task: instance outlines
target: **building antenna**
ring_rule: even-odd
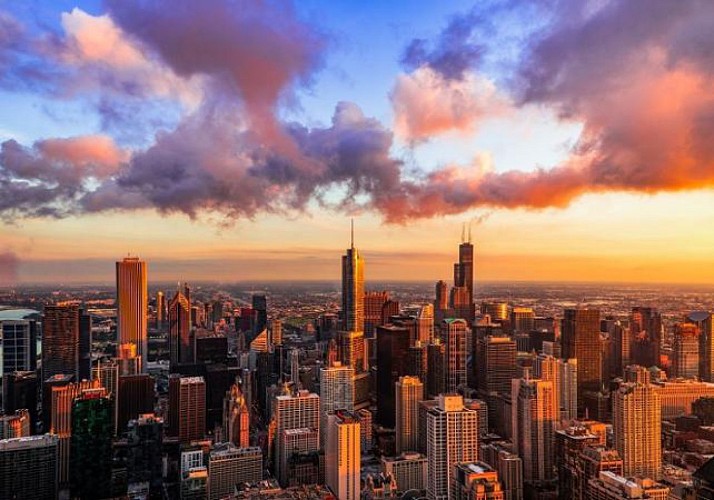
[[[466,224],[464,223],[462,223],[461,244],[462,242],[463,244],[466,240],[465,235],[466,228]]]
[[[355,219],[351,218],[351,237],[350,248],[353,249],[354,249],[354,220]]]
[[[471,244],[472,242],[472,221],[469,221],[468,226],[468,243]]]

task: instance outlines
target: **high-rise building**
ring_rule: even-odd
[[[463,462],[470,462],[478,460],[478,441],[479,437],[478,412],[465,408],[462,396],[450,394],[441,394],[438,400],[438,404],[429,408],[426,412],[427,422],[427,446],[428,468],[427,493],[428,498],[432,500],[446,500],[450,498],[450,484],[454,465]]]
[[[408,452],[395,457],[387,457],[383,456],[381,459],[381,472],[386,476],[392,476],[397,484],[397,490],[401,492],[405,492],[409,490],[426,490],[427,485],[428,463],[427,457],[422,454],[414,452]]]
[[[119,363],[117,359],[105,360],[100,359],[92,369],[91,379],[99,381],[100,386],[105,389],[112,402],[113,414],[114,432],[117,432],[119,421],[119,407],[118,403],[119,387],[119,378],[120,374]]]
[[[556,418],[555,403],[555,389],[552,382],[529,378],[527,373],[526,378],[513,380],[512,397],[512,434],[515,452],[523,458],[523,473],[524,481],[534,483],[553,480],[554,476],[554,435]]]
[[[147,277],[147,263],[136,257],[127,257],[116,263],[117,331],[118,344],[131,343],[136,345],[140,366],[145,366],[148,361],[148,300]]]
[[[38,388],[37,372],[32,371],[30,372],[18,372],[8,373],[3,376],[3,399],[4,409],[7,414],[11,414],[21,410],[27,410],[30,420],[30,432],[34,433],[39,422],[38,411]]]
[[[79,312],[79,380],[91,378],[92,358],[92,316],[85,307],[80,307]]]
[[[413,452],[418,450],[418,403],[424,399],[424,385],[417,377],[407,376],[399,378],[395,385],[396,417],[396,450],[397,454],[409,451]]]
[[[603,382],[602,369],[600,330],[600,311],[596,309],[565,309],[562,324],[562,358],[567,359],[577,359],[578,408],[579,412],[583,412],[585,408],[585,396],[587,392],[595,393],[600,391]]]
[[[56,304],[44,306],[43,322],[42,353],[42,379],[45,380],[58,374],[72,375],[77,380],[79,376],[79,336],[80,320],[79,305],[75,303]]]
[[[320,368],[320,424],[321,446],[325,447],[327,436],[327,422],[329,413],[339,410],[354,411],[354,405],[355,390],[354,381],[354,372],[353,368],[347,366],[343,366],[338,362],[332,366]]]
[[[12,413],[8,413],[0,416],[0,440],[23,437],[29,437],[32,433],[30,415],[28,409],[20,409]]]
[[[395,412],[394,385],[399,377],[407,374],[407,354],[409,347],[409,332],[408,328],[390,324],[377,327],[377,411],[376,422],[387,428],[394,428],[395,422]]]
[[[481,303],[481,311],[482,315],[488,315],[492,322],[501,321],[507,321],[509,317],[508,310],[508,303],[504,302],[489,302],[485,301]]]
[[[511,330],[515,333],[528,333],[535,329],[535,314],[532,308],[528,307],[514,307],[511,312],[510,323]]]
[[[628,477],[634,476],[647,477],[657,479],[661,477],[662,458],[661,441],[661,408],[660,397],[657,391],[650,382],[646,369],[635,370],[643,374],[639,382],[633,381],[624,382],[613,394],[613,414],[614,444],[623,461],[624,474]]]
[[[160,498],[162,489],[162,466],[163,420],[153,414],[144,414],[137,419],[129,422],[127,435],[127,477],[128,483],[149,483],[150,498]]]
[[[70,473],[71,493],[73,498],[107,498],[112,496],[111,486],[112,470],[112,444],[113,424],[112,405],[103,388],[85,390],[73,401],[71,417],[72,421],[72,428],[70,462]]]
[[[477,339],[476,344],[476,363],[475,363],[477,387],[482,394],[489,395],[494,393],[507,394],[511,392],[511,380],[516,378],[517,372],[516,358],[517,354],[516,342],[506,335],[488,335]]]
[[[169,303],[168,313],[169,329],[169,341],[170,361],[172,368],[179,364],[186,364],[194,362],[194,341],[193,330],[191,324],[191,306],[189,300],[179,289]]]
[[[468,338],[471,332],[466,320],[462,319],[445,319],[442,324],[443,333],[446,341],[446,392],[456,392],[461,387],[467,385],[467,368],[468,346]]]
[[[0,338],[2,338],[2,375],[18,371],[34,371],[37,365],[36,361],[37,355],[37,322],[33,320],[5,320],[0,322]]]
[[[206,430],[206,385],[203,377],[183,377],[173,373],[169,378],[169,431],[170,435],[178,437],[181,443],[189,443],[203,438]]]
[[[254,335],[263,331],[267,326],[267,297],[265,293],[258,293],[251,296],[252,308],[256,312],[256,317],[254,327]]]
[[[443,312],[447,310],[449,306],[449,302],[448,285],[445,281],[441,280],[436,283],[435,288],[435,300],[434,307],[436,312],[443,314]]]
[[[699,378],[704,381],[710,382],[714,381],[714,339],[712,327],[712,315],[707,311],[693,311],[687,315],[685,319],[687,323],[695,324],[700,332],[699,337]]]
[[[420,309],[417,318],[417,340],[424,345],[426,345],[432,341],[434,337],[434,306],[431,304],[425,304]]]
[[[624,477],[609,471],[600,472],[598,476],[589,480],[587,487],[587,497],[602,500],[620,500],[649,499],[664,500],[670,498],[670,488],[664,484],[656,482],[652,478],[642,477]]]
[[[155,387],[155,381],[151,375],[144,373],[139,374],[120,376],[118,382],[118,393],[116,398],[118,421],[118,432],[122,434],[130,420],[138,419],[140,415],[144,414],[153,413],[154,409]]]
[[[106,390],[101,387],[98,380],[86,381],[86,380],[75,383],[70,382],[65,376],[63,380],[57,380],[58,383],[49,385],[48,400],[52,403],[48,406],[49,418],[49,426],[48,431],[58,437],[58,452],[59,480],[61,485],[67,484],[70,479],[70,473],[71,439],[73,430],[72,423],[73,402],[86,391],[96,391],[94,393],[106,396]],[[113,434],[113,425],[107,434],[110,441]],[[63,378],[58,375],[52,378]]]
[[[235,382],[227,393],[224,399],[223,428],[223,435],[225,441],[233,444],[239,448],[247,448],[250,444],[250,411],[240,386]]]
[[[582,453],[586,448],[599,446],[600,438],[583,425],[573,425],[555,432],[555,466],[557,470],[558,484],[558,497],[563,500],[569,499],[578,500],[584,500],[585,496],[587,483],[584,479],[583,463],[580,459]]]
[[[254,483],[262,480],[262,469],[263,457],[260,447],[239,448],[229,442],[217,446],[210,452],[208,462],[208,500],[218,500],[231,497],[235,491],[236,485],[247,483]]]
[[[364,332],[364,261],[359,252],[354,246],[354,231],[352,230],[352,235],[350,245],[342,259],[342,307],[343,321],[342,330],[353,332]]]
[[[364,298],[364,332],[366,337],[371,338],[374,336],[376,327],[385,323],[383,320],[383,309],[385,304],[389,299],[389,291],[370,291],[365,293]]]
[[[270,339],[271,344],[274,346],[283,345],[283,333],[282,335],[283,328],[282,321],[278,319],[271,320],[269,325]]]
[[[546,354],[540,354],[535,358],[533,366],[535,377],[542,380],[547,380],[553,382],[555,391],[554,398],[556,423],[563,421],[573,420],[577,418],[577,360],[569,360],[559,359]]]
[[[327,485],[339,500],[360,500],[360,493],[361,448],[360,423],[359,419],[353,412],[338,410],[329,415],[326,450],[326,472],[325,477]]]
[[[692,323],[678,323],[675,327],[674,333],[673,350],[673,372],[676,377],[685,378],[695,378],[699,376],[700,362],[699,356],[700,338],[700,331],[696,324]]]
[[[46,434],[35,436],[0,440],[0,498],[23,500],[53,500],[57,499],[58,481],[58,437]]]
[[[459,246],[459,262],[454,265],[454,288],[464,288],[466,291],[466,301],[468,317],[463,318],[470,322],[474,320],[473,298],[474,278],[474,263],[473,259],[474,251],[469,233],[468,242],[462,235],[462,242]],[[457,304],[454,304],[455,308]]]
[[[286,432],[298,429],[307,429],[309,433],[310,447],[314,450],[319,449],[320,409],[320,397],[316,394],[305,391],[299,391],[295,394],[281,395],[275,397],[274,405],[275,433],[276,438],[275,445],[275,476],[282,485],[287,484],[287,472],[288,446]],[[305,446],[301,451],[308,451]]]
[[[435,398],[446,392],[446,347],[438,338],[432,343],[427,346],[427,366],[428,366],[426,390],[429,398]]]
[[[454,476],[451,497],[454,500],[470,500],[474,499],[487,500],[504,500],[504,492],[496,470],[487,464],[482,462],[466,462],[455,465]]]
[[[158,291],[156,295],[156,328],[158,329],[162,328],[166,320],[167,314],[167,308],[166,297],[163,291]]]
[[[631,352],[631,363],[647,367],[656,366],[661,366],[660,357],[662,330],[662,320],[661,315],[656,309],[649,307],[634,307],[630,316]]]
[[[522,459],[517,455],[512,453],[496,442],[482,445],[480,448],[480,454],[481,460],[487,463],[497,471],[503,486],[504,496],[504,500],[523,500],[523,466]]]

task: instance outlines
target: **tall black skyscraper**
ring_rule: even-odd
[[[252,294],[252,308],[256,313],[256,320],[253,334],[256,336],[260,334],[267,326],[267,296],[264,294]]]
[[[459,316],[463,317],[469,321],[473,321],[474,315],[473,293],[474,287],[474,251],[469,227],[468,241],[466,235],[462,233],[462,242],[459,246],[459,262],[454,264],[454,289],[452,292],[452,306]]]

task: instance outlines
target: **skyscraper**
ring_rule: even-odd
[[[515,452],[523,458],[523,473],[524,481],[533,483],[552,480],[554,476],[554,436],[556,419],[555,392],[553,382],[535,379],[530,379],[527,375],[526,378],[512,380],[512,434]]]
[[[517,349],[516,342],[506,335],[488,335],[477,339],[476,344],[476,359],[475,366],[477,386],[480,392],[484,397],[495,393],[506,394],[510,393],[512,379],[516,378],[516,366]]]
[[[394,428],[395,422],[395,414],[394,385],[400,376],[407,375],[407,355],[409,347],[409,330],[405,327],[398,326],[393,324],[386,325],[377,327],[377,410],[376,421],[381,425],[388,428]]]
[[[225,443],[215,447],[209,454],[208,465],[208,500],[218,500],[232,497],[237,485],[245,483],[254,483],[262,480],[263,459],[260,447],[240,448],[231,443]]]
[[[118,433],[123,433],[130,420],[138,419],[142,414],[153,413],[154,409],[155,387],[155,381],[151,375],[144,373],[130,375],[120,376],[118,382],[118,393],[115,397],[117,407],[118,423]]]
[[[420,308],[417,318],[417,340],[426,345],[434,339],[434,308],[432,304],[425,304]]]
[[[203,377],[184,377],[174,374],[169,377],[169,430],[171,435],[177,436],[182,443],[189,443],[203,438],[205,434],[206,422],[206,385]]]
[[[91,379],[99,381],[100,386],[106,390],[107,394],[112,399],[114,432],[118,431],[118,424],[119,420],[118,416],[119,412],[118,398],[119,392],[119,363],[114,359],[107,361],[100,359],[92,369]]]
[[[426,410],[427,424],[427,446],[428,468],[427,495],[430,500],[446,500],[450,498],[450,485],[454,465],[463,462],[470,462],[478,460],[478,412],[464,407],[462,396],[450,394],[441,394],[438,399],[438,404]]]
[[[342,258],[342,306],[343,322],[342,329],[346,331],[364,332],[364,261],[359,252],[354,246],[354,232],[352,223],[351,241],[350,247]]]
[[[75,303],[56,304],[44,306],[43,323],[42,354],[42,377],[43,381],[58,374],[72,375],[77,380],[79,376],[79,326],[80,320],[79,305]]]
[[[70,472],[71,492],[73,498],[106,498],[111,496],[112,458],[112,438],[113,424],[112,405],[103,388],[85,390],[73,401],[71,417],[72,421],[72,428],[70,462]]]
[[[360,500],[361,443],[359,418],[352,412],[337,410],[328,416],[328,438],[325,452],[326,456],[326,483],[339,500]]]
[[[565,309],[562,324],[562,358],[567,359],[577,358],[578,408],[579,412],[583,412],[585,408],[585,392],[598,392],[603,384],[600,333],[600,311],[596,309]]]
[[[459,262],[454,265],[454,287],[458,288],[462,287],[466,289],[466,302],[468,305],[468,312],[469,316],[464,318],[470,322],[473,321],[473,296],[474,274],[474,263],[473,259],[474,251],[471,241],[470,226],[467,242],[465,235],[462,235],[462,242],[459,246]]]
[[[223,428],[224,441],[232,443],[240,448],[245,448],[249,447],[250,441],[249,437],[250,419],[250,411],[240,386],[235,382],[227,393],[224,399]]]
[[[426,387],[428,398],[435,398],[439,395],[446,392],[446,348],[444,344],[443,345],[438,338],[432,343],[427,346],[427,380]]]
[[[468,324],[464,319],[446,319],[442,324],[444,335],[446,342],[446,392],[457,392],[458,388],[467,384],[467,374],[468,338],[470,331]]]
[[[650,384],[647,369],[640,367],[629,367],[632,374],[628,376],[628,381],[621,384],[617,391],[613,395],[613,416],[614,444],[623,461],[624,475],[628,477],[635,476],[646,477],[657,479],[661,477],[662,458],[661,441],[661,406],[660,397],[655,387]]]
[[[687,378],[695,378],[699,376],[700,362],[699,356],[700,338],[700,331],[697,325],[693,323],[678,323],[675,327],[674,334],[673,351],[673,372],[676,377]]]
[[[140,358],[140,366],[145,366],[148,361],[148,300],[147,277],[147,263],[136,257],[127,257],[116,263],[116,285],[118,333],[117,337],[120,344],[127,343],[136,344],[137,354]]]
[[[418,403],[424,399],[424,385],[417,377],[405,376],[399,378],[395,385],[396,417],[396,450],[397,454],[409,451],[418,451]]]
[[[144,414],[137,419],[129,422],[127,436],[127,474],[129,483],[138,483],[145,482],[149,483],[150,498],[160,498],[162,489],[162,466],[163,420],[152,414]]]
[[[656,309],[649,307],[634,307],[630,317],[630,332],[632,337],[631,352],[631,363],[647,367],[656,366],[660,366],[661,335],[662,337],[662,320],[661,315]]]
[[[170,362],[172,368],[179,364],[186,364],[194,362],[194,341],[192,333],[191,320],[191,309],[189,299],[178,289],[169,304],[168,314],[169,328],[169,340]]]
[[[448,309],[449,305],[448,285],[445,281],[441,280],[436,282],[435,289],[435,302],[434,304],[435,312],[441,314]]]
[[[35,432],[36,427],[39,421],[38,410],[38,385],[37,372],[33,371],[29,372],[14,372],[3,375],[3,397],[4,411],[10,414],[23,409],[28,410],[30,421],[30,426],[31,432]]]
[[[36,368],[37,346],[37,322],[33,320],[6,320],[0,322],[0,338],[2,338],[3,353],[2,360],[2,371],[3,375],[9,373],[20,371],[34,371]]]
[[[47,434],[35,436],[0,440],[0,498],[7,499],[30,500],[55,500],[57,496],[58,452],[58,440],[56,436]]]
[[[354,405],[355,390],[354,381],[354,371],[351,367],[343,366],[338,362],[334,365],[320,369],[320,414],[321,444],[324,448],[327,438],[327,426],[328,414],[337,410],[341,410],[354,411]]]
[[[712,326],[712,314],[706,311],[695,311],[688,314],[686,318],[687,322],[697,325],[700,332],[699,341],[699,361],[700,365],[699,372],[699,376],[703,381],[714,382],[714,338]]]
[[[162,291],[158,291],[156,297],[156,328],[161,328],[164,324],[166,320],[166,311],[167,313],[166,304],[166,299],[165,295]]]

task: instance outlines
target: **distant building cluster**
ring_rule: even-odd
[[[463,234],[451,283],[437,281],[432,302],[402,305],[388,290],[366,290],[364,259],[352,240],[343,257],[339,311],[326,307],[307,322],[271,311],[269,293],[253,293],[249,300],[183,283],[149,294],[148,263],[134,256],[116,262],[116,308],[99,310],[74,299],[46,305],[39,318],[2,320],[2,415],[0,419],[0,499],[323,499],[356,500],[421,499],[437,500],[616,499],[694,500],[714,497],[714,335],[709,311],[686,311],[667,317],[651,306],[635,306],[625,315],[607,315],[596,307],[567,305],[556,315],[539,315],[538,304],[522,304],[490,297],[476,301],[474,248],[470,234]]]

